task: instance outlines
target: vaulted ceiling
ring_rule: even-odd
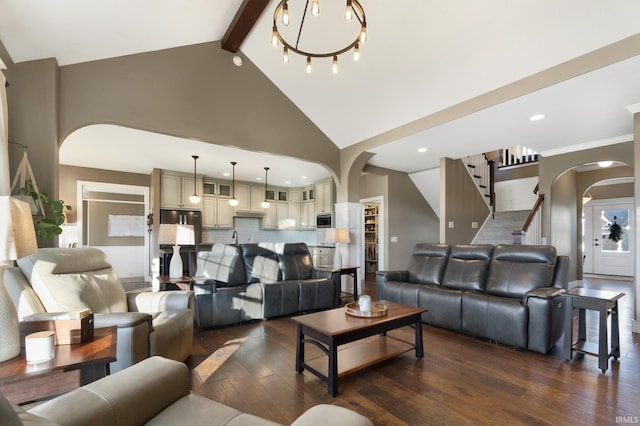
[[[340,70],[336,76],[330,72],[330,61],[315,60],[312,75],[304,72],[304,59],[294,54],[289,65],[282,64],[281,51],[269,45],[275,1],[209,0],[179,0],[87,2],[82,0],[60,0],[53,2],[0,0],[0,38],[15,62],[54,57],[62,65],[224,39],[224,45],[252,62],[340,148],[359,147],[374,153],[370,164],[413,173],[437,167],[441,156],[455,158],[520,143],[547,154],[631,140],[632,122],[627,106],[640,103],[640,32],[640,2],[633,0],[541,0],[536,2],[457,0],[448,1],[418,0],[389,1],[361,0],[367,16],[369,41],[361,47],[361,59],[355,63],[347,53],[339,58]],[[344,42],[339,20],[322,32],[306,26],[302,36],[322,46],[336,46]],[[101,130],[98,126],[68,140],[65,150],[99,137]],[[344,0],[321,0],[321,15],[343,14]],[[306,0],[289,0],[289,6],[295,26]],[[546,114],[546,120],[531,123],[529,116],[538,113]],[[256,18],[250,14],[265,6],[263,14]],[[418,147],[428,148],[427,153],[417,154]]]

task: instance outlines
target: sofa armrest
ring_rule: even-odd
[[[389,271],[376,271],[376,295],[378,300],[389,299],[385,293],[386,284],[389,282],[408,282],[409,278],[409,273],[405,270],[393,270]]]
[[[312,278],[325,278],[332,279],[335,275],[340,273],[340,269],[323,268],[321,269],[312,269],[311,274],[312,272]]]
[[[549,351],[558,340],[563,332],[564,316],[564,301],[562,295],[565,291],[565,289],[553,287],[536,288],[526,293],[523,299],[523,303],[527,308],[529,317],[528,320],[528,349],[545,354]]]
[[[159,312],[176,309],[189,309],[193,310],[194,300],[192,291],[167,291],[163,292],[140,292],[136,293],[132,292],[127,293],[127,298],[128,308],[130,312],[143,312],[150,313]]]
[[[108,313],[94,314],[94,324],[96,328],[111,326],[117,326],[117,346],[116,361],[109,364],[112,373],[125,369],[136,363],[149,357],[150,351],[150,342],[149,337],[153,330],[152,316],[146,313],[132,312],[124,312],[120,313]]]
[[[59,424],[72,425],[83,425],[96,424],[97,419],[103,419],[105,424],[144,424],[176,401],[190,393],[191,378],[187,366],[179,362],[159,357],[153,357],[142,361],[124,370],[101,379],[34,407],[29,412]]]
[[[210,294],[218,292],[218,285],[216,280],[204,277],[195,277],[194,280],[193,290],[195,295],[202,294]]]
[[[549,300],[553,298],[558,297],[567,291],[561,288],[551,287],[545,287],[543,288],[539,288],[528,291],[525,295],[523,301],[524,305],[528,304],[530,298],[535,298]]]
[[[336,405],[324,404],[319,404],[309,409],[294,421],[291,426],[303,426],[324,425],[330,422],[335,422],[343,426],[373,426],[372,422],[363,416],[351,410]]]
[[[312,269],[312,278],[326,278],[332,281],[334,284],[333,306],[337,306],[340,302],[340,297],[342,282],[341,277],[341,273],[340,269],[330,268],[322,268],[318,269]]]
[[[94,326],[98,328],[110,326],[116,326],[120,328],[134,327],[144,323],[151,325],[152,321],[151,315],[147,313],[135,312],[123,312],[121,313],[102,313],[94,314]]]
[[[409,276],[408,271],[404,270],[393,270],[391,271],[376,271],[376,280],[381,279],[385,282],[390,281],[395,281],[408,282]]]

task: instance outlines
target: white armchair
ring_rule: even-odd
[[[73,249],[61,248],[40,249],[36,254],[17,260],[18,267],[8,268],[5,273],[5,285],[15,305],[21,320],[28,315],[47,312],[64,312],[89,308],[94,314],[95,327],[118,325],[117,361],[111,364],[111,372],[123,369],[150,356],[157,355],[183,362],[191,354],[193,335],[193,293],[189,291],[126,293],[107,256],[99,249],[87,247]]]

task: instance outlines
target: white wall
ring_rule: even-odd
[[[495,183],[496,205],[496,211],[500,212],[509,211],[531,210],[538,196],[532,192],[538,182],[538,177],[532,177],[530,178],[516,179]]]
[[[111,262],[114,269],[119,278],[124,281],[131,280],[144,280],[145,274],[145,266],[144,262],[145,254],[145,246],[100,246],[95,247],[103,251]]]
[[[410,174],[409,176],[425,199],[437,216],[440,217],[440,168],[435,168],[433,169]]]

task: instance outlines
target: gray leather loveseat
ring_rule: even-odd
[[[480,337],[516,347],[546,354],[560,337],[563,329],[564,308],[561,294],[566,291],[569,257],[558,256],[553,246],[499,245],[463,245],[419,244],[415,246],[407,271],[379,271],[376,278],[377,298],[429,309],[422,316],[423,322]]]
[[[221,244],[216,242],[210,251],[199,252],[197,260],[197,272],[194,285],[196,321],[199,327],[203,328],[238,323],[251,320],[263,319],[333,307],[339,303],[340,281],[338,272],[315,269],[306,244],[300,243]]]

